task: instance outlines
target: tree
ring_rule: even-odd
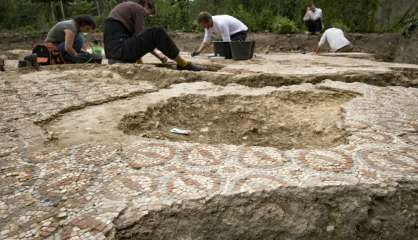
[[[61,10],[62,18],[65,19],[65,14],[64,5],[62,0],[60,0],[60,6]]]
[[[49,1],[51,14],[52,22],[56,22],[55,9],[55,2],[53,1]]]
[[[191,31],[197,28],[195,20],[198,13],[202,11],[207,11],[213,14],[227,14],[236,16],[247,24],[251,31],[258,31],[273,30],[273,19],[287,18],[291,25],[295,24],[298,29],[304,29],[302,18],[306,7],[313,0],[155,0],[157,8],[157,16],[146,20],[149,25],[161,25],[171,31],[176,30]],[[0,30],[33,29],[37,31],[43,31],[55,22],[75,15],[84,14],[95,16],[96,20],[100,25],[113,7],[124,0],[49,0],[45,1],[35,0],[0,0]],[[348,5],[346,0],[315,0],[316,4],[324,10],[324,25],[328,26],[335,23],[346,26],[354,32],[363,31],[373,31],[378,30],[375,17],[379,7],[379,3],[384,0],[352,0]]]
[[[74,16],[84,14],[91,15],[95,15],[97,11],[96,8],[95,3],[94,1],[86,0],[75,0],[73,1],[68,3],[69,11],[71,14],[71,16]]]
[[[95,0],[97,15],[100,16],[101,16],[100,5],[98,0]]]

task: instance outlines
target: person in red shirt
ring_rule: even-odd
[[[115,63],[134,63],[147,53],[151,53],[164,63],[168,61],[167,57],[177,62],[177,70],[201,71],[200,67],[189,62],[180,56],[180,51],[176,45],[163,28],[159,27],[153,27],[145,29],[145,17],[155,15],[155,6],[153,0],[133,0],[118,4],[110,13],[104,24],[104,40],[105,52],[110,64]]]

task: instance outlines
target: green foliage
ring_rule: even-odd
[[[258,32],[263,31],[270,30],[272,29],[272,25],[274,18],[275,15],[272,9],[268,8],[261,10],[260,14],[255,13],[251,14],[253,15],[255,19],[256,26],[255,28],[251,28]]]
[[[405,12],[403,16],[401,16],[391,27],[390,25],[389,31],[392,31],[401,32],[404,37],[409,38],[418,28],[418,7],[415,9],[410,9],[409,11]]]
[[[222,1],[216,0],[194,0],[192,5],[198,6],[199,10],[206,10],[214,14],[229,14],[235,16],[248,25],[251,31],[258,31],[273,30],[273,22],[276,27],[278,26],[276,16],[282,16],[287,18],[295,23],[297,29],[303,30],[304,27],[302,19],[305,13],[306,7],[312,3],[312,0],[226,0]],[[315,2],[318,7],[322,8],[324,15],[324,25],[329,26],[333,23],[338,23],[346,28],[356,32],[365,32],[374,31],[375,23],[375,17],[379,4],[379,0],[352,0],[348,2],[347,0],[316,0]],[[192,11],[190,16],[196,16],[197,12]]]
[[[376,12],[379,6],[379,0],[350,0],[352,1],[340,0],[331,1],[329,0],[316,0],[316,4],[322,8],[324,13],[324,22],[325,26],[329,26],[336,22],[342,23],[344,25],[354,32],[370,32],[374,31],[375,27],[375,20]]]
[[[286,17],[285,17],[278,16],[274,18],[272,25],[272,31],[276,33],[280,33],[284,34],[295,33],[299,31],[295,23],[296,22],[294,22]]]
[[[85,0],[75,0],[73,1],[68,3],[69,7],[70,16],[74,16],[83,14],[92,15],[96,14],[96,11],[95,4],[93,1]]]
[[[123,0],[62,0],[64,11],[64,16],[63,16],[59,0],[53,0],[42,1],[34,0],[0,0],[0,31],[21,31],[30,33],[34,31],[41,32],[49,31],[47,30],[58,21],[71,18],[76,15],[85,14],[97,16],[96,1],[101,9],[102,16],[95,18],[99,21],[98,26],[101,23],[112,7]]]
[[[94,19],[96,23],[97,29],[99,31],[103,31],[103,25],[106,18],[105,16],[94,16]]]
[[[414,32],[418,30],[418,16],[415,16],[407,21],[401,30],[402,34],[405,38],[410,38]]]
[[[0,0],[0,30],[8,30],[25,29],[32,30],[31,27],[43,31],[47,25],[48,20],[45,14],[42,14],[46,6],[46,3],[33,3],[29,0],[21,0],[17,1],[13,0]]]
[[[341,21],[340,20],[336,20],[332,25],[332,27],[338,28],[343,30],[345,32],[351,32],[351,28],[345,24]]]
[[[33,34],[38,32],[36,28],[30,25],[26,25],[28,26],[25,26],[18,28],[18,32],[22,32],[30,34]]]
[[[171,31],[203,31],[197,25],[195,19],[199,12],[207,11],[213,14],[227,14],[235,16],[249,26],[250,31],[294,32],[305,29],[302,19],[307,6],[312,3],[312,0],[155,0],[157,11],[157,16],[147,19],[147,25],[160,25]],[[96,16],[99,28],[111,9],[123,0],[62,0],[64,9],[64,17],[61,10],[60,1],[54,0],[41,1],[29,0],[0,0],[0,31],[22,29],[32,30],[45,31],[57,21],[70,18],[75,15],[86,14]],[[316,5],[322,9],[324,14],[324,26],[334,25],[347,31],[360,32],[372,32],[378,30],[376,26],[376,14],[381,0],[315,0]],[[391,29],[400,31],[405,25],[404,21],[398,26]],[[101,16],[97,16],[99,12]]]
[[[168,0],[156,0],[155,4],[157,7],[157,15],[153,17],[147,18],[147,25],[158,25],[163,26],[167,29],[171,31],[179,30],[180,31],[190,31],[193,29],[193,25],[192,16],[190,16],[190,11],[192,2],[188,0],[166,1]]]
[[[233,11],[233,15],[237,18],[244,22],[251,30],[252,28],[254,32],[255,31],[259,30],[258,28],[256,19],[250,12],[246,11],[243,5],[239,5],[237,9]]]

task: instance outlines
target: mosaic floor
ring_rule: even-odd
[[[304,66],[288,69],[257,67],[257,59],[249,64],[222,62],[226,67],[216,72],[188,73],[148,66],[67,66],[44,68],[37,73],[30,70],[11,71],[0,74],[0,239],[227,239],[232,236],[236,239],[256,239],[251,233],[237,231],[223,235],[225,229],[208,233],[204,231],[202,222],[193,226],[195,221],[202,221],[206,216],[215,215],[238,198],[243,203],[234,207],[239,211],[247,200],[279,195],[283,199],[297,191],[305,191],[320,198],[336,191],[341,199],[333,202],[339,207],[365,209],[361,201],[351,195],[351,189],[363,196],[380,196],[384,199],[399,190],[403,209],[396,209],[405,239],[416,239],[418,211],[418,165],[418,89],[404,85],[416,86],[418,78],[399,77],[406,68],[410,76],[417,76],[418,66],[410,65],[379,63],[369,60],[327,57],[306,57],[304,64],[312,71],[305,72]],[[227,94],[260,95],[283,90],[288,91],[348,91],[358,95],[341,106],[343,117],[339,127],[350,133],[346,143],[332,148],[279,150],[275,148],[227,145],[210,145],[187,142],[172,142],[125,135],[116,128],[118,121],[129,111],[140,111],[141,105],[190,93],[210,96]],[[289,206],[280,210],[268,210],[268,205],[260,204],[252,209],[242,210],[252,212],[249,223],[271,223],[262,216],[254,216],[260,211],[279,215],[284,228],[275,233],[265,231],[262,239],[313,239],[311,233],[315,232],[327,239],[337,236],[349,236],[343,230],[341,220],[350,219],[349,215],[323,222],[315,209],[295,209]],[[363,82],[334,79],[318,82],[317,76],[327,74],[348,75],[364,71]],[[376,86],[368,84],[367,76],[383,73],[398,77],[399,85],[392,79],[383,80]],[[294,55],[274,55],[266,58],[271,66],[297,59]],[[224,216],[214,222],[237,228],[242,224],[239,217]],[[109,116],[87,125],[80,116]],[[236,85],[245,82],[256,82],[258,78],[265,85],[253,88],[255,84]],[[307,83],[291,82],[301,75],[306,75]],[[100,120],[110,124],[108,129],[100,129]],[[196,209],[207,210],[201,219],[192,216],[200,216]],[[200,63],[212,64],[214,60],[197,59]],[[60,121],[80,119],[63,126]],[[226,86],[217,85],[222,79],[231,84]],[[380,239],[389,239],[391,233],[382,234]],[[61,126],[55,133],[51,129],[53,125]],[[214,200],[218,201],[215,210],[210,207]],[[306,211],[306,215],[298,216],[298,211]],[[376,226],[385,226],[383,222],[377,224],[371,220]],[[114,114],[106,112],[115,107]],[[339,231],[338,235],[325,235]],[[356,222],[354,213],[351,220]]]

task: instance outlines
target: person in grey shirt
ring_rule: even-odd
[[[79,62],[79,56],[82,52],[83,41],[80,33],[88,33],[95,29],[96,27],[95,21],[89,16],[85,15],[81,15],[73,18],[74,19],[59,22],[52,27],[48,33],[45,42],[55,44],[60,51],[65,61],[69,63],[75,63]]]

